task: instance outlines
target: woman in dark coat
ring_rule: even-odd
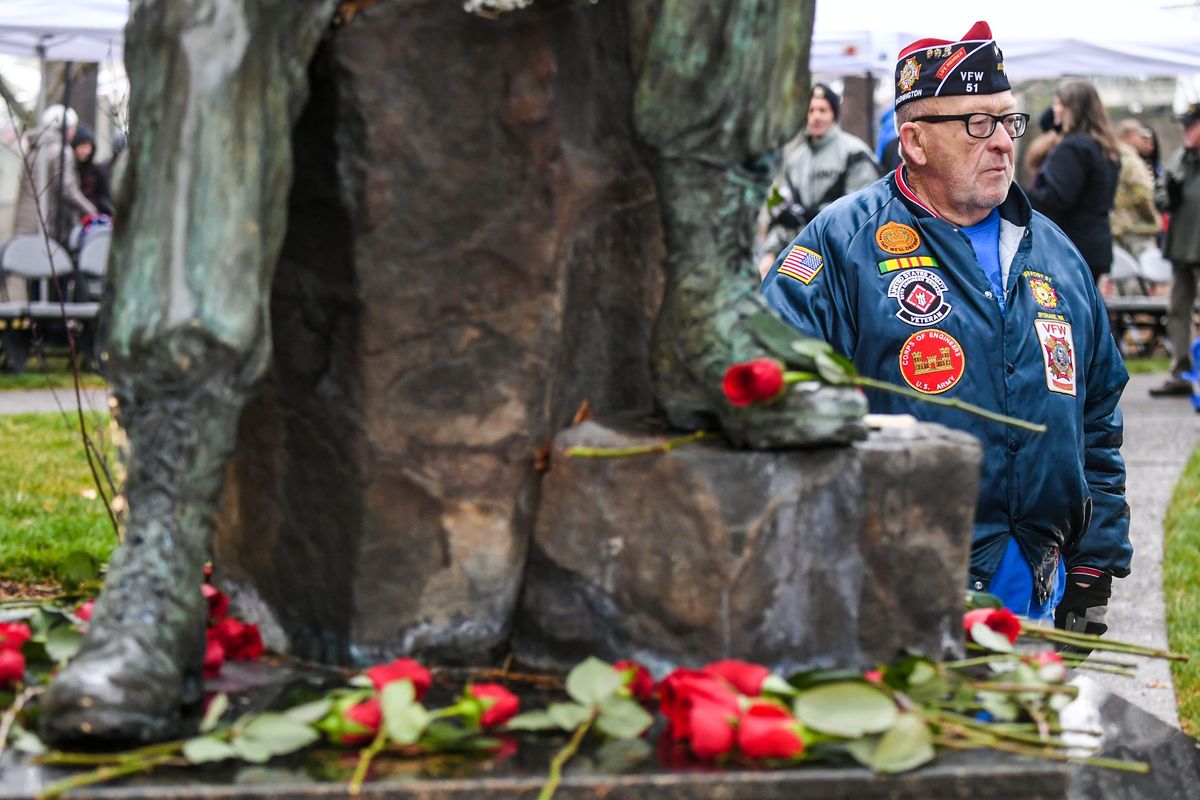
[[[1029,196],[1035,208],[1045,214],[1063,230],[1083,256],[1097,281],[1111,269],[1113,240],[1109,219],[1118,182],[1120,163],[1118,143],[1107,114],[1094,87],[1086,81],[1070,80],[1059,85],[1055,93],[1053,109],[1056,125],[1061,127],[1062,138],[1049,154],[1035,177]]]
[[[87,125],[80,124],[71,143],[75,151],[79,186],[83,193],[97,208],[103,214],[112,215],[113,209],[107,168],[95,161],[95,143],[93,133]]]

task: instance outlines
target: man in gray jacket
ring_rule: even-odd
[[[28,141],[26,155],[26,165],[17,206],[14,233],[18,235],[41,235],[45,223],[45,230],[51,238],[64,242],[72,226],[84,215],[97,214],[98,210],[84,195],[79,186],[74,151],[66,145],[74,136],[78,119],[74,110],[54,104],[43,112],[39,125]]]
[[[1171,377],[1163,384],[1150,390],[1152,396],[1178,396],[1191,394],[1191,384],[1181,376],[1193,368],[1190,351],[1193,335],[1193,311],[1197,293],[1197,279],[1200,275],[1200,103],[1194,103],[1178,118],[1183,127],[1183,146],[1172,155],[1165,167],[1163,179],[1156,189],[1156,204],[1170,215],[1164,254],[1172,263],[1173,280],[1168,306],[1168,334],[1173,353]]]
[[[759,216],[760,245],[756,251],[760,278],[765,277],[777,256],[817,214],[836,199],[866,187],[879,178],[879,169],[871,149],[860,139],[842,130],[837,124],[840,114],[840,97],[826,84],[816,84],[812,89],[805,130],[788,144],[784,151],[783,168],[773,183],[766,204]]]

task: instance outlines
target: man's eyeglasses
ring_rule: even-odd
[[[1030,115],[1023,113],[1011,113],[1003,115],[994,115],[982,112],[976,112],[971,114],[949,115],[933,115],[917,117],[912,121],[937,123],[941,122],[960,121],[964,123],[969,136],[979,139],[988,139],[993,133],[998,123],[1002,124],[1007,134],[1012,138],[1019,138],[1025,133]]]

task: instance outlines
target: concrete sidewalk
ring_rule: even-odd
[[[1128,470],[1127,491],[1132,514],[1131,536],[1135,550],[1131,576],[1116,581],[1108,618],[1111,637],[1156,647],[1167,648],[1162,585],[1163,521],[1174,487],[1194,448],[1200,443],[1200,415],[1193,410],[1189,398],[1150,398],[1148,389],[1165,379],[1165,374],[1133,375],[1121,402],[1125,421],[1124,453]],[[1107,688],[1178,728],[1178,715],[1169,665],[1162,661],[1144,661],[1133,678],[1087,673]],[[0,391],[0,414],[70,410],[74,408],[74,394],[70,390]],[[106,392],[95,388],[85,395],[85,409],[105,410]]]
[[[1109,637],[1162,648],[1167,647],[1162,586],[1163,522],[1173,489],[1194,448],[1200,443],[1200,415],[1194,411],[1189,398],[1151,398],[1147,390],[1165,380],[1165,374],[1133,375],[1121,399],[1125,422],[1123,454],[1127,465],[1127,496],[1131,511],[1131,537],[1134,553],[1131,576],[1114,582],[1114,591],[1108,614]],[[1143,661],[1132,679],[1093,673],[1087,674],[1113,692],[1175,726],[1179,725],[1173,683],[1167,661]]]

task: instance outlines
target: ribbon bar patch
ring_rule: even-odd
[[[897,270],[920,267],[925,267],[940,268],[939,264],[935,258],[931,256],[912,256],[885,260],[878,263],[880,274],[886,274]]]

